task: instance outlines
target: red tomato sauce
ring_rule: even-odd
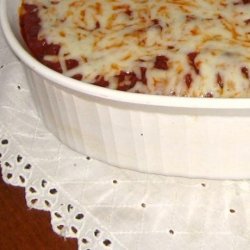
[[[40,23],[41,21],[38,15],[38,8],[36,5],[22,4],[20,11],[20,21],[21,33],[30,51],[35,58],[43,64],[48,67],[62,74],[62,69],[59,61],[55,62],[48,61],[44,59],[44,55],[58,55],[60,50],[60,44],[48,44],[45,39],[39,40],[38,35],[41,28]],[[65,61],[67,69],[69,70],[79,65],[78,61],[73,59],[69,59]],[[78,80],[82,80],[82,74],[78,74],[71,77]]]

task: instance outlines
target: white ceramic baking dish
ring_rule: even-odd
[[[73,149],[84,154],[113,165],[138,171],[176,176],[213,178],[244,179],[250,177],[250,99],[229,99],[193,98],[158,96],[128,93],[103,88],[71,79],[53,71],[40,64],[29,54],[19,33],[18,10],[21,0],[1,0],[1,22],[4,33],[10,46],[24,64],[28,80],[36,106],[47,128],[64,143]]]

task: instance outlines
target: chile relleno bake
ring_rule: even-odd
[[[165,174],[177,176],[215,178],[249,178],[250,172],[248,167],[250,146],[248,138],[250,133],[250,98],[223,98],[226,97],[248,97],[249,73],[248,57],[249,53],[249,2],[236,0],[232,1],[145,1],[128,1],[122,3],[117,1],[104,2],[62,1],[47,2],[16,0],[0,0],[0,18],[3,32],[9,45],[20,59],[23,65],[34,103],[45,126],[59,139],[74,150],[111,165],[149,173]],[[118,22],[131,21],[136,20],[137,14],[143,20],[150,19],[145,27],[133,32],[133,25],[126,27]],[[116,60],[123,54],[130,52],[131,59]],[[120,40],[121,46],[114,46],[116,40],[127,36],[131,38]],[[24,45],[21,35],[21,29],[28,46]],[[76,37],[75,28],[80,30],[78,41]],[[110,10],[114,18],[106,19]],[[76,18],[72,29],[72,22],[67,18]],[[78,25],[83,22],[89,21],[88,26]],[[161,38],[158,34],[161,30],[166,37]],[[29,47],[35,57],[28,53]],[[84,11],[84,2],[89,8]],[[203,96],[220,98],[198,98]],[[85,79],[92,75],[87,84]],[[60,32],[58,26],[64,23]],[[86,41],[82,40],[86,31]],[[99,18],[93,23],[94,16]],[[124,51],[126,43],[130,45]],[[97,40],[98,36],[107,35]],[[112,11],[120,13],[115,16]],[[75,12],[69,12],[71,7]],[[117,6],[111,8],[112,3]],[[169,28],[169,32],[162,31]],[[196,93],[200,89],[205,91]],[[85,16],[82,20],[79,15]],[[60,11],[56,12],[59,5]],[[174,29],[178,25],[182,27]]]

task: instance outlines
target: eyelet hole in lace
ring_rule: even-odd
[[[24,177],[20,175],[19,178],[21,182],[21,183],[25,183],[25,181],[26,181]]]
[[[55,212],[54,215],[58,218],[62,218],[62,215],[57,212]]]
[[[31,163],[30,165],[29,163],[25,165],[24,169],[29,170],[32,168]]]
[[[43,180],[41,181],[41,185],[44,189],[46,187],[47,183],[47,181],[45,180]]]
[[[6,145],[10,142],[6,139],[3,139],[1,142],[2,145]]]
[[[97,237],[99,237],[101,232],[99,231],[101,230],[96,229],[94,232],[94,236]]]
[[[53,188],[52,190],[51,188],[49,192],[51,192],[49,193],[53,195],[57,193],[57,189]]]
[[[16,161],[17,159],[18,164],[19,163],[22,161],[23,157],[20,155],[18,155]]]
[[[78,232],[78,230],[73,226],[72,225],[71,229],[74,234],[77,234]]]
[[[113,243],[108,239],[105,239],[103,242],[104,245],[108,247],[109,246]]]
[[[36,193],[37,192],[35,188],[31,187],[30,186],[29,191],[32,193]]]
[[[7,174],[7,179],[10,179],[14,176],[10,173]]]
[[[82,220],[84,217],[84,215],[82,214],[77,214],[75,218],[78,220]]]

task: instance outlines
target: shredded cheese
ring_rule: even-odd
[[[40,21],[39,39],[45,39],[49,43],[60,45],[59,55],[44,55],[44,59],[54,62],[58,60],[64,74],[69,77],[81,74],[83,81],[96,84],[100,82],[105,83],[107,87],[141,93],[201,97],[250,97],[250,1],[231,0],[92,0],[23,0],[25,4],[37,5]],[[68,69],[65,60],[73,59],[79,62],[74,68]]]

